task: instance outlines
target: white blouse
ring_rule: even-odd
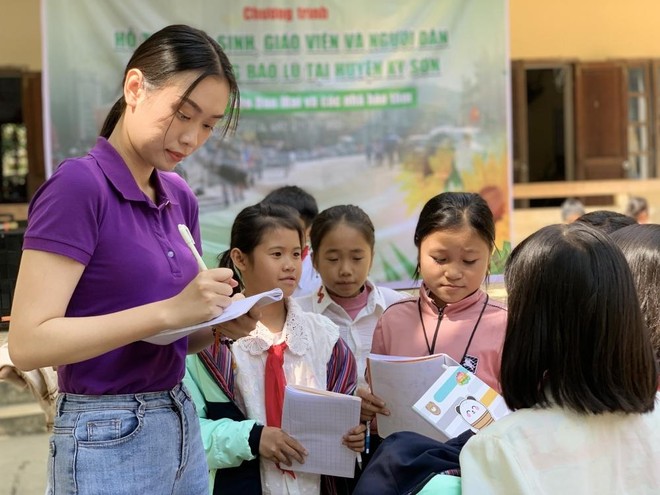
[[[232,347],[235,369],[235,387],[237,394],[237,402],[242,406],[248,418],[257,420],[259,423],[266,424],[264,379],[267,351],[272,345],[287,341],[283,367],[287,383],[326,390],[327,386],[327,364],[331,357],[333,349],[339,337],[338,327],[323,316],[304,312],[293,300],[287,299],[287,316],[282,334],[274,334],[260,322],[249,336],[237,340]],[[261,459],[260,464],[263,494],[284,495],[318,495],[320,491],[320,475],[297,472],[295,479],[283,472],[271,460]]]
[[[525,409],[516,411],[488,426],[469,440],[461,452],[460,459],[463,495],[514,494],[626,494],[643,495],[660,494],[660,399],[656,398],[655,411],[645,414],[621,414],[581,415],[555,406],[545,409]]]
[[[314,293],[296,299],[296,301],[304,310],[323,315],[327,317],[339,327],[340,336],[347,344],[355,356],[357,366],[358,386],[366,386],[365,374],[366,366],[366,359],[371,350],[373,335],[378,320],[388,306],[397,301],[411,297],[388,288],[375,286],[372,282],[366,281],[370,290],[366,305],[353,320],[343,308],[330,297],[325,287],[321,285]]]

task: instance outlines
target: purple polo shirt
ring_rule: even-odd
[[[197,200],[187,184],[176,173],[154,172],[157,200],[156,205],[140,190],[122,158],[106,139],[100,138],[87,156],[66,160],[37,192],[31,202],[23,248],[51,252],[69,257],[85,265],[85,269],[66,310],[66,317],[81,317],[107,314],[169,298],[180,292],[195,276],[198,270],[195,259],[179,234],[177,224],[188,224],[198,247],[200,243]],[[59,389],[66,393],[87,394],[120,394],[167,390],[179,383],[184,375],[187,337],[169,345],[161,346],[139,341],[86,361],[58,367]],[[88,332],[97,331],[91,325]]]

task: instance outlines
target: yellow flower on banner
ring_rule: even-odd
[[[462,170],[460,174],[463,185],[463,190],[467,192],[475,192],[481,194],[488,203],[494,215],[496,232],[496,247],[501,250],[505,242],[510,240],[510,227],[509,196],[506,151],[496,154],[475,153],[472,158],[470,170]],[[448,148],[438,148],[433,155],[427,158],[418,155],[411,158],[404,163],[404,168],[397,178],[404,193],[408,213],[411,213],[430,198],[446,190],[447,180],[452,171],[454,152]]]
[[[452,170],[453,150],[446,148],[437,148],[433,154],[427,158],[419,155],[411,157],[404,162],[403,171],[398,175],[397,179],[405,193],[405,198],[409,213],[432,197],[444,191],[446,182]]]
[[[494,215],[496,231],[496,246],[502,250],[504,242],[510,240],[510,223],[508,179],[506,154],[504,152],[498,155],[492,154],[486,155],[478,154],[473,157],[471,171],[465,171],[462,175],[465,191],[480,193],[488,203]]]

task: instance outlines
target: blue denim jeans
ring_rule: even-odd
[[[188,391],[181,384],[169,391],[135,394],[96,396],[61,394],[58,399],[53,434],[50,441],[47,495],[111,495],[158,494],[187,495],[208,494],[208,470],[200,432],[198,417]]]

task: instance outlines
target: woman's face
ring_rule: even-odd
[[[124,115],[129,149],[140,164],[169,172],[181,161],[202,146],[211,135],[214,127],[222,117],[228,104],[230,93],[227,81],[216,76],[208,76],[201,80],[188,96],[182,97],[199,74],[195,72],[186,72],[173,78],[161,88],[152,87],[144,80],[133,105],[128,105]]]

